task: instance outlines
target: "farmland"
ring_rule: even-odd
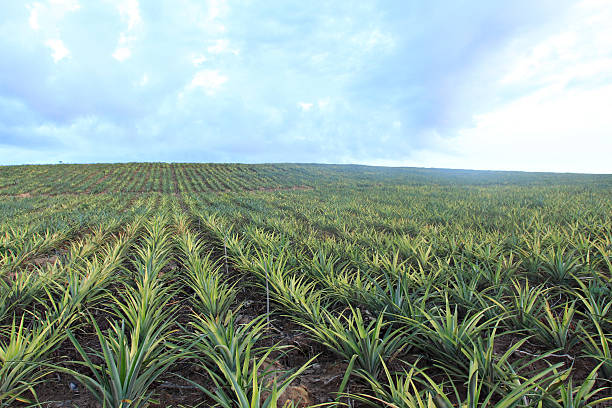
[[[612,364],[612,176],[384,168],[357,166],[271,164],[267,165],[136,163],[0,167],[0,406],[91,407],[197,406],[246,407],[306,406],[318,404],[386,407],[593,407],[610,405]]]

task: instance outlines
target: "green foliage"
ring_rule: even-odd
[[[158,329],[126,330],[124,321],[112,323],[106,335],[102,333],[96,322],[92,321],[99,341],[101,352],[95,351],[86,352],[72,333],[68,332],[69,338],[84,361],[79,363],[90,369],[91,375],[83,374],[74,370],[62,369],[77,378],[89,390],[98,402],[104,406],[115,408],[143,407],[148,405],[152,396],[152,392],[149,388],[154,381],[163,374],[178,357],[176,353],[171,352],[166,343],[167,334]],[[103,361],[103,366],[94,363],[91,358],[92,354]],[[164,326],[159,323],[153,326]]]
[[[67,335],[59,329],[55,321],[45,319],[30,329],[24,326],[24,316],[18,322],[14,319],[7,331],[7,336],[5,340],[0,339],[0,407],[10,407],[17,401],[27,402],[29,400],[23,395],[28,391],[36,398],[34,387],[41,382],[52,372],[47,363],[51,353]]]
[[[387,361],[396,357],[406,345],[406,339],[402,336],[401,329],[394,329],[389,325],[385,323],[383,313],[367,324],[360,310],[351,307],[347,313],[337,317],[328,312],[324,312],[324,320],[316,324],[302,322],[301,325],[309,332],[311,337],[347,361],[356,355],[355,365],[360,376],[373,378],[377,378],[382,369],[381,358]]]
[[[545,301],[545,311],[543,320],[534,320],[535,327],[533,331],[536,337],[546,345],[551,348],[559,348],[565,352],[569,350],[580,341],[578,334],[582,323],[574,321],[575,307],[575,302],[567,303],[563,306],[562,312],[558,313],[552,309],[547,301]]]
[[[430,313],[424,310],[421,312],[425,318],[422,323],[407,319],[406,323],[419,324],[417,334],[412,342],[415,347],[423,351],[437,361],[452,361],[456,364],[467,367],[470,361],[463,357],[462,350],[471,348],[470,341],[491,328],[493,320],[484,318],[484,309],[461,318],[456,306],[452,308],[447,297],[444,307],[435,307]]]
[[[69,373],[84,384],[103,406],[143,406],[153,403],[161,382],[168,386],[185,367],[198,367],[201,377],[188,379],[210,406],[273,407],[284,401],[282,395],[313,361],[326,367],[340,362],[344,376],[331,405],[339,406],[354,399],[377,407],[590,407],[609,394],[612,296],[612,177],[603,175],[567,175],[363,167],[359,166],[132,163],[116,164],[0,167],[0,345],[2,353],[2,405],[13,406],[20,400],[35,399],[37,389],[50,373]],[[326,370],[311,369],[306,385],[318,384],[312,376]],[[63,361],[76,352],[81,357],[79,363]]]

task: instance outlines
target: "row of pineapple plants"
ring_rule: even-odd
[[[156,192],[175,193],[174,178],[176,174],[179,192],[203,192],[248,191],[265,188],[290,187],[313,183],[308,179],[318,175],[318,169],[299,166],[226,164],[156,163],[124,163],[122,164],[92,164],[88,165],[68,164],[33,166],[5,166],[0,169],[0,196],[21,198],[30,195],[93,194],[119,192]]]
[[[10,303],[4,314],[3,348],[10,351],[3,361],[9,379],[18,379],[3,397],[9,407],[17,398],[35,400],[36,385],[52,372],[72,373],[106,406],[144,406],[155,402],[155,386],[183,360],[201,364],[206,376],[200,381],[190,379],[212,406],[248,406],[264,402],[302,372],[302,365],[287,375],[266,370],[283,350],[279,344],[268,355],[261,347],[269,330],[268,320],[290,320],[325,351],[344,361],[347,369],[335,399],[337,403],[400,406],[594,406],[610,393],[606,379],[610,377],[610,222],[603,207],[575,220],[573,204],[557,204],[557,191],[549,196],[559,220],[553,224],[540,209],[523,209],[491,222],[494,228],[471,227],[470,214],[450,220],[449,214],[461,214],[457,205],[442,205],[426,214],[416,211],[410,225],[412,234],[400,234],[411,211],[404,204],[394,212],[384,204],[393,198],[371,196],[365,208],[336,192],[325,191],[193,197],[144,197],[161,201],[160,207],[127,243],[120,244],[113,222],[76,240],[67,239],[75,246],[55,264],[12,277]],[[270,313],[245,324],[237,320],[236,282],[257,284],[259,296],[270,299]],[[66,341],[81,354],[80,369],[61,364],[51,355]],[[188,298],[189,312],[187,323],[174,320],[174,299]],[[245,340],[224,346],[247,354],[224,356],[216,336]],[[141,367],[148,368],[129,377],[113,377],[114,367]],[[181,213],[186,205],[192,212],[192,222],[173,218],[164,212]],[[80,346],[85,335],[99,340],[94,351]],[[137,330],[135,322],[152,327],[150,331]],[[435,217],[448,218],[446,223],[430,224]],[[27,258],[14,271],[26,272]],[[178,271],[168,267],[174,260],[182,266]],[[484,210],[476,203],[464,212]],[[122,222],[118,230],[128,231]]]
[[[603,269],[603,274],[594,269],[577,274],[578,261],[567,263],[563,256],[551,251],[543,255],[536,271],[516,273],[521,267],[504,257],[495,268],[482,271],[477,261],[468,261],[450,266],[449,258],[441,260],[427,254],[432,249],[421,244],[415,251],[413,259],[402,259],[397,252],[390,257],[379,254],[369,263],[377,266],[365,270],[349,268],[321,253],[301,259],[299,253],[284,254],[285,248],[296,248],[295,238],[246,227],[239,239],[230,239],[219,230],[217,239],[232,242],[237,245],[234,252],[238,269],[253,270],[252,252],[280,259],[279,274],[267,273],[265,281],[269,288],[277,286],[278,303],[295,318],[301,309],[309,310],[304,317],[307,325],[317,323],[320,299],[307,306],[300,304],[307,295],[299,290],[291,301],[282,299],[289,295],[291,285],[328,290],[326,297],[317,292],[315,298],[332,298],[332,305],[340,304],[352,311],[335,317],[325,312],[324,325],[330,325],[340,332],[347,327],[357,326],[361,315],[355,305],[365,307],[369,314],[379,313],[372,328],[385,324],[411,334],[409,344],[437,366],[447,361],[446,371],[452,371],[452,378],[476,378],[495,361],[502,368],[513,355],[530,356],[531,360],[516,362],[506,374],[503,381],[517,382],[518,372],[524,379],[541,375],[541,381],[556,385],[545,389],[543,383],[530,383],[523,388],[542,404],[554,404],[564,397],[553,394],[558,387],[572,387],[571,370],[562,370],[565,364],[553,364],[539,373],[520,373],[523,368],[534,364],[534,359],[545,361],[559,357],[574,361],[576,357],[567,354],[578,342],[586,349],[581,358],[593,358],[598,361],[579,392],[587,400],[596,394],[610,392],[606,389],[594,388],[594,377],[607,378],[610,368],[609,343],[610,310],[608,254],[602,254],[600,261],[592,266]],[[520,334],[522,338],[507,355],[496,356],[492,353],[496,338],[502,338],[507,334]],[[324,337],[318,340],[336,350],[343,347],[321,334],[326,331],[320,326],[310,326],[310,331]],[[528,341],[536,341],[543,352],[536,356],[520,348]],[[556,292],[562,301],[552,306],[546,299],[547,292]],[[379,381],[380,367],[369,372],[372,381]],[[257,241],[255,249],[237,243]],[[232,225],[226,222],[221,229],[232,231]],[[270,276],[279,276],[277,283],[270,283]],[[534,289],[529,287],[529,277],[537,284]],[[343,358],[350,359],[350,351],[345,351]],[[447,363],[458,358],[460,365]],[[263,281],[263,273],[253,272]],[[498,392],[509,389],[499,386]],[[480,361],[481,369],[474,370]],[[312,268],[318,264],[325,268]]]

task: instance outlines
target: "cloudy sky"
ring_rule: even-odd
[[[254,0],[57,0],[23,1],[3,1],[0,24],[0,164],[78,162],[173,161],[184,162],[296,162],[357,163],[381,165],[612,173],[612,3],[608,0],[419,1],[393,0],[328,1]]]

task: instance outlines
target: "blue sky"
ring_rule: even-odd
[[[612,173],[612,5],[609,0],[417,1],[350,1],[228,0],[43,0],[4,2],[0,20],[0,164],[78,162],[173,161],[184,162],[316,162],[435,167]]]

